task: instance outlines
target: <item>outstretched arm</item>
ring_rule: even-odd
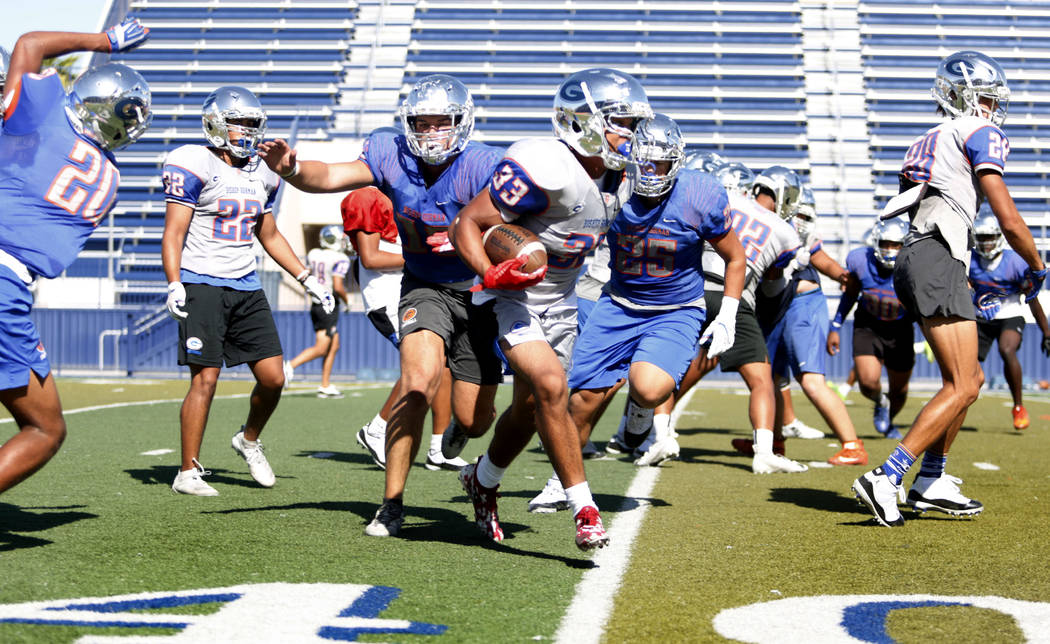
[[[301,161],[297,159],[297,152],[283,138],[261,143],[258,147],[258,154],[271,169],[291,185],[306,193],[329,193],[350,190],[373,184],[375,179],[367,164],[360,160],[350,162],[328,163],[317,161]]]

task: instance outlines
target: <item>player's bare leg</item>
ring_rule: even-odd
[[[339,339],[339,334],[336,333],[331,337],[330,342],[324,357],[322,371],[321,387],[327,389],[330,385],[330,379],[334,364],[335,358],[340,346]]]
[[[330,351],[333,339],[328,336],[325,330],[319,330],[315,332],[315,344],[304,349],[291,360],[290,364],[293,369],[313,360],[319,358],[327,356]]]
[[[19,432],[0,447],[0,492],[5,491],[27,478],[46,464],[58,451],[66,436],[66,427],[56,386],[53,377],[50,373],[42,380],[30,371],[28,386],[0,391],[0,401],[11,414],[19,428]]]
[[[182,463],[182,471],[194,469],[193,461],[199,458],[201,445],[220,371],[219,367],[208,367],[190,364],[190,387],[181,407],[180,416]]]
[[[863,396],[876,403],[878,403],[882,395],[881,381],[881,377],[883,362],[873,355],[859,355],[855,357],[855,368],[860,391]]]
[[[282,356],[278,355],[248,364],[257,382],[251,393],[249,413],[244,428],[244,438],[249,441],[257,440],[261,432],[272,415],[280,401],[283,385]]]

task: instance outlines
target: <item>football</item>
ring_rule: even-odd
[[[526,273],[536,271],[547,263],[547,253],[537,235],[524,227],[512,224],[501,224],[486,230],[483,236],[484,248],[489,259],[495,264],[524,255],[528,255],[528,261],[520,270]]]

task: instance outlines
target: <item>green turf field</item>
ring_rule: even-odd
[[[381,497],[383,475],[354,441],[354,432],[373,415],[387,393],[386,386],[347,388],[343,400],[317,400],[312,387],[289,391],[262,437],[279,483],[270,491],[256,487],[228,442],[246,414],[248,382],[221,381],[201,456],[219,498],[175,496],[169,487],[178,465],[178,408],[187,385],[182,381],[130,382],[63,379],[59,385],[65,409],[100,408],[67,415],[69,438],[53,462],[0,500],[0,556],[5,578],[0,598],[0,642],[57,642],[111,635],[216,641],[306,641],[294,629],[335,640],[475,642],[553,640],[594,642],[600,631],[558,630],[582,580],[613,569],[617,537],[646,508],[618,593],[615,584],[583,598],[585,612],[615,595],[602,641],[724,641],[714,625],[720,612],[756,604],[743,620],[772,641],[815,641],[823,620],[848,626],[834,641],[1015,642],[1033,638],[1032,623],[1050,633],[1050,606],[1041,603],[1050,589],[1047,500],[1050,496],[1050,406],[1046,397],[1028,399],[1032,428],[1015,433],[1005,397],[985,394],[974,407],[948,462],[949,472],[966,480],[964,490],[988,506],[976,521],[904,514],[909,523],[896,530],[876,527],[848,492],[862,468],[813,468],[805,474],[756,476],[728,444],[731,437],[747,435],[746,399],[738,386],[700,390],[678,422],[683,460],[663,466],[651,494],[639,501],[625,496],[637,469],[614,459],[587,462],[588,475],[614,545],[596,557],[576,551],[569,515],[529,515],[525,502],[541,488],[550,470],[541,451],[531,448],[509,471],[502,486],[501,519],[508,538],[500,545],[482,542],[454,473],[413,468],[406,497],[408,516],[400,539],[375,539],[361,534]],[[852,393],[850,411],[876,465],[894,446],[871,430],[869,403]],[[838,596],[963,596],[957,603],[882,597],[875,611],[838,607]],[[788,442],[789,457],[820,462],[835,452],[830,440]],[[812,638],[779,630],[786,620],[808,620]],[[787,618],[771,616],[765,603],[795,598]],[[981,604],[991,596],[1021,601],[1015,613]],[[898,420],[911,420],[927,394],[915,394]],[[816,426],[819,416],[796,394],[799,416]],[[599,446],[609,437],[617,419],[609,416],[595,432]],[[152,596],[114,604],[107,597],[153,592]],[[482,453],[486,439],[467,445],[466,459]],[[41,607],[11,605],[69,599]],[[161,401],[146,405],[105,406],[135,401]],[[717,623],[741,623],[728,612]]]

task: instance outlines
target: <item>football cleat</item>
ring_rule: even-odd
[[[617,456],[631,453],[632,449],[626,446],[622,435],[616,434],[606,443],[605,450],[606,454]]]
[[[754,456],[753,442],[751,439],[737,438],[731,440],[732,447],[738,452],[746,456]],[[785,442],[773,440],[772,449],[773,453],[781,456],[785,455]]]
[[[827,462],[833,465],[866,465],[868,461],[868,455],[861,440],[859,439],[853,441],[848,441],[842,444],[842,448],[836,454],[829,458]]]
[[[219,492],[203,481],[202,477],[212,473],[204,469],[196,459],[191,459],[194,467],[189,470],[179,472],[176,477],[172,485],[172,490],[177,493],[200,496],[218,496]]]
[[[453,422],[442,435],[441,448],[441,452],[446,459],[453,459],[459,456],[469,440],[469,437],[459,424],[460,423]]]
[[[389,501],[384,501],[376,513],[374,519],[364,528],[364,534],[368,536],[380,537],[397,536],[400,530],[404,520],[404,511],[403,504]]]
[[[777,454],[761,454],[757,453],[753,455],[752,468],[753,473],[758,474],[785,473],[799,473],[808,471],[808,466],[806,465]]]
[[[1023,430],[1029,427],[1030,423],[1029,416],[1026,409],[1023,405],[1018,405],[1013,407],[1012,411],[1013,421],[1013,427],[1017,430]]]
[[[575,515],[576,532],[575,541],[578,548],[583,551],[605,547],[609,542],[609,537],[605,530],[597,508],[593,506],[586,506]]]
[[[385,433],[376,434],[373,429],[370,423],[362,427],[357,433],[356,440],[370,455],[375,464],[381,469],[385,470]]]
[[[467,466],[469,464],[461,458],[457,457],[450,459],[445,458],[440,449],[429,449],[424,467],[429,470],[433,471],[444,470],[458,471]]]
[[[661,440],[642,446],[647,448],[640,454],[636,451],[637,459],[633,462],[637,466],[657,466],[665,461],[678,458],[680,454],[680,447],[677,441],[673,438],[669,436]]]
[[[261,441],[247,441],[244,437],[244,426],[241,430],[232,437],[231,447],[247,462],[251,476],[260,485],[267,488],[273,487],[276,481],[275,476],[263,452],[263,446]]]
[[[882,468],[878,467],[855,480],[851,487],[854,494],[872,513],[879,524],[888,527],[902,526],[904,521],[897,506],[899,486],[895,485],[884,472]]]
[[[287,388],[294,379],[294,369],[291,365],[290,361],[284,361],[282,366],[283,370],[284,380],[284,388]]]
[[[546,483],[542,491],[535,497],[529,501],[528,507],[528,511],[532,513],[552,513],[562,510],[568,509],[568,499],[564,489],[560,481],[556,476],[552,476]]]
[[[782,425],[782,435],[786,438],[815,439],[820,439],[824,437],[824,433],[816,428],[809,426],[797,418],[790,423]]]
[[[978,501],[970,499],[961,494],[959,487],[961,480],[956,477],[947,474],[943,474],[937,478],[917,476],[907,495],[907,504],[920,513],[929,510],[941,512],[954,516],[973,516],[982,512],[984,506]]]
[[[330,385],[326,387],[318,387],[317,394],[318,398],[331,398],[335,399],[342,398],[343,396],[342,392],[333,385]]]
[[[491,488],[485,488],[477,481],[476,470],[476,464],[469,464],[459,472],[459,480],[463,488],[474,507],[476,523],[486,537],[499,543],[504,539],[504,534],[499,522],[497,503],[499,497],[498,486]]]
[[[589,439],[581,449],[581,454],[584,460],[591,460],[604,458],[605,453],[599,450]]]

